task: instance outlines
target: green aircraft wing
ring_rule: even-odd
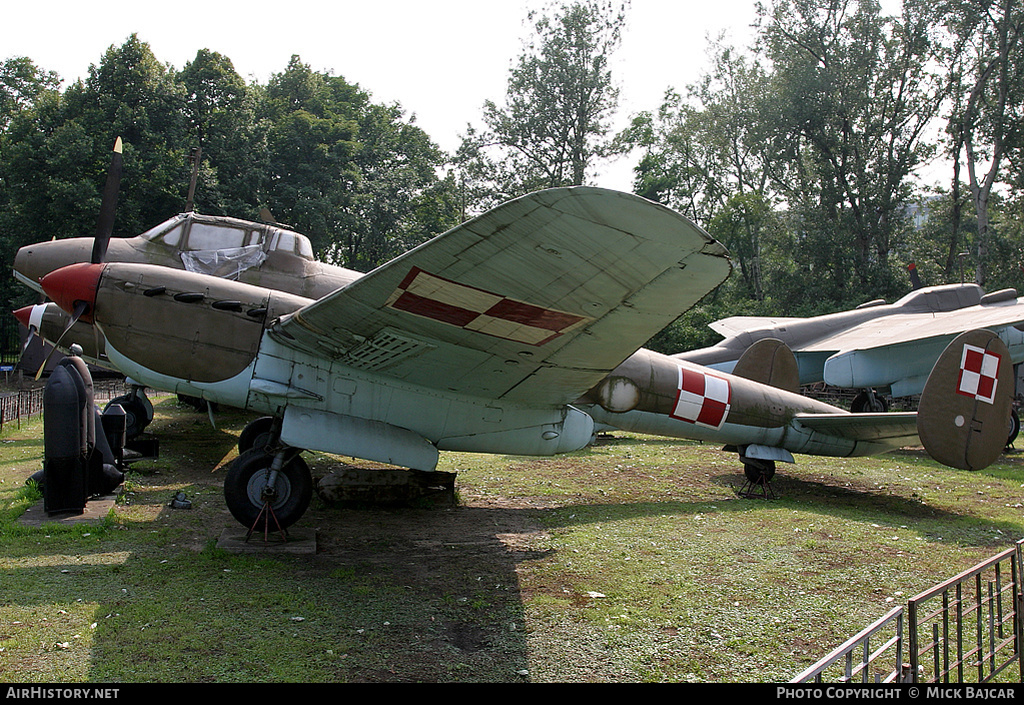
[[[351,367],[429,388],[521,403],[558,405],[572,402],[725,279],[731,268],[725,248],[697,226],[668,208],[633,195],[591,187],[572,187],[541,191],[510,201],[437,237],[391,261],[349,285],[289,315],[271,330],[278,341],[330,359],[340,367]]]

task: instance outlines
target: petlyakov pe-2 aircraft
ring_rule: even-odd
[[[256,412],[261,417],[243,431],[240,452],[223,481],[226,503],[233,516],[246,527],[286,528],[301,518],[311,498],[314,483],[301,454],[306,448],[429,472],[435,470],[442,450],[540,456],[581,450],[600,426],[723,444],[739,453],[749,479],[770,479],[776,459],[792,463],[792,453],[841,456],[875,454],[920,441],[936,460],[952,467],[975,470],[994,462],[1004,446],[1012,371],[1006,346],[994,333],[972,330],[950,343],[927,380],[920,413],[855,414],[802,396],[795,391],[796,361],[779,341],[763,341],[746,352],[730,375],[641,348],[643,343],[721,283],[731,270],[726,249],[679,213],[633,195],[588,186],[540,191],[502,204],[318,298],[159,264],[115,261],[107,257],[110,226],[99,225],[89,261],[62,267],[41,277],[42,290],[69,316],[68,331],[78,322],[90,324],[102,335],[109,364],[141,384]]]
[[[310,298],[319,298],[355,280],[361,273],[314,260],[308,237],[273,223],[259,223],[226,217],[202,215],[190,211],[179,214],[137,236],[130,238],[111,238],[105,258],[110,261],[144,263],[203,273],[293,293]],[[79,319],[69,330],[70,316],[51,302],[22,307],[14,314],[29,331],[50,344],[60,340],[62,351],[76,343],[81,349],[81,357],[89,363],[103,367],[111,367],[105,353],[104,338],[89,324]],[[90,261],[94,238],[81,237],[41,242],[20,248],[15,258],[14,274],[19,281],[42,293],[39,280],[46,274],[68,264]],[[151,419],[151,407],[141,388],[135,388],[131,393],[116,401],[124,406],[129,418],[129,436],[138,435]]]
[[[316,261],[308,237],[274,223],[258,223],[234,218],[186,212],[174,216],[138,236],[127,238],[111,238],[104,258],[108,261],[146,263],[233,279],[268,288],[283,290],[310,298],[318,298],[356,280],[362,273]],[[41,292],[39,281],[44,275],[64,265],[90,261],[94,240],[91,236],[41,242],[20,248],[15,257],[14,274],[19,281]]]

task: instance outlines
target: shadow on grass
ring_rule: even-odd
[[[779,508],[893,527],[909,525],[927,533],[929,541],[989,545],[977,528],[982,523],[1014,536],[1020,525],[992,523],[969,513],[948,511],[908,497],[793,477],[780,472],[774,484],[778,500],[746,499],[733,494],[707,501],[640,501],[605,503],[560,496],[541,508],[518,505],[344,509],[315,502],[299,524],[318,531],[318,553],[312,556],[230,554],[216,548],[212,537],[233,522],[219,497],[184,514],[164,507],[154,519],[107,528],[93,536],[38,534],[20,539],[19,558],[0,571],[6,586],[0,607],[0,670],[16,680],[55,680],[80,648],[86,666],[66,680],[101,682],[511,682],[530,679],[524,590],[518,573],[523,564],[553,555],[534,539],[543,529],[648,517],[691,517],[711,511],[750,514],[752,527]],[[192,487],[221,485],[223,473],[210,471],[228,461],[242,418],[223,417],[214,432],[204,418],[175,415],[158,426],[164,460],[138,469],[148,486],[140,489],[139,502],[152,505],[166,498],[155,475]],[[742,473],[715,473],[705,481],[725,487],[740,487]],[[964,527],[954,538],[940,538],[929,528],[942,526],[943,536],[954,536],[948,527]],[[679,441],[656,439],[644,445],[677,446]],[[634,438],[609,440],[608,445],[629,446]],[[24,615],[11,626],[10,614]]]
[[[687,517],[713,512],[764,514],[757,521],[770,521],[767,510],[782,509],[833,517],[850,522],[864,523],[893,528],[910,528],[920,532],[927,541],[974,546],[1003,545],[1022,534],[1021,523],[995,521],[968,512],[953,512],[914,498],[792,477],[778,474],[772,484],[775,498],[745,497],[737,493],[733,497],[691,502],[676,501],[585,503],[571,505],[551,514],[546,520],[546,525],[552,528],[637,518],[665,516]],[[724,487],[737,488],[744,484],[742,473],[713,475],[709,481]],[[996,531],[1002,532],[1002,538],[992,538]]]

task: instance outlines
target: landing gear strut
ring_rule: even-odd
[[[740,491],[741,496],[752,497],[758,496],[768,499],[774,499],[775,495],[771,485],[771,481],[775,473],[775,461],[741,457],[744,465],[744,473],[746,481]]]
[[[279,444],[279,424],[272,419],[271,428],[265,432],[266,436],[252,441],[251,446],[232,463],[224,482],[225,501],[231,514],[250,531],[247,537],[261,527],[266,536],[271,530],[283,533],[303,515],[311,501],[313,486],[310,470],[301,456],[301,450]]]

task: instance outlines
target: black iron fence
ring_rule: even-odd
[[[37,386],[32,388],[0,393],[0,431],[6,424],[15,423],[20,427],[21,422],[42,413],[43,409],[43,397],[44,387]],[[94,381],[94,397],[96,404],[102,407],[104,403],[115,397],[125,394],[130,388],[123,379]]]
[[[1021,569],[1024,564],[1024,545],[1024,540],[966,571],[912,598],[905,607],[897,607],[793,679],[792,683],[966,683],[1021,682],[1023,672],[1021,610],[1023,605]]]

